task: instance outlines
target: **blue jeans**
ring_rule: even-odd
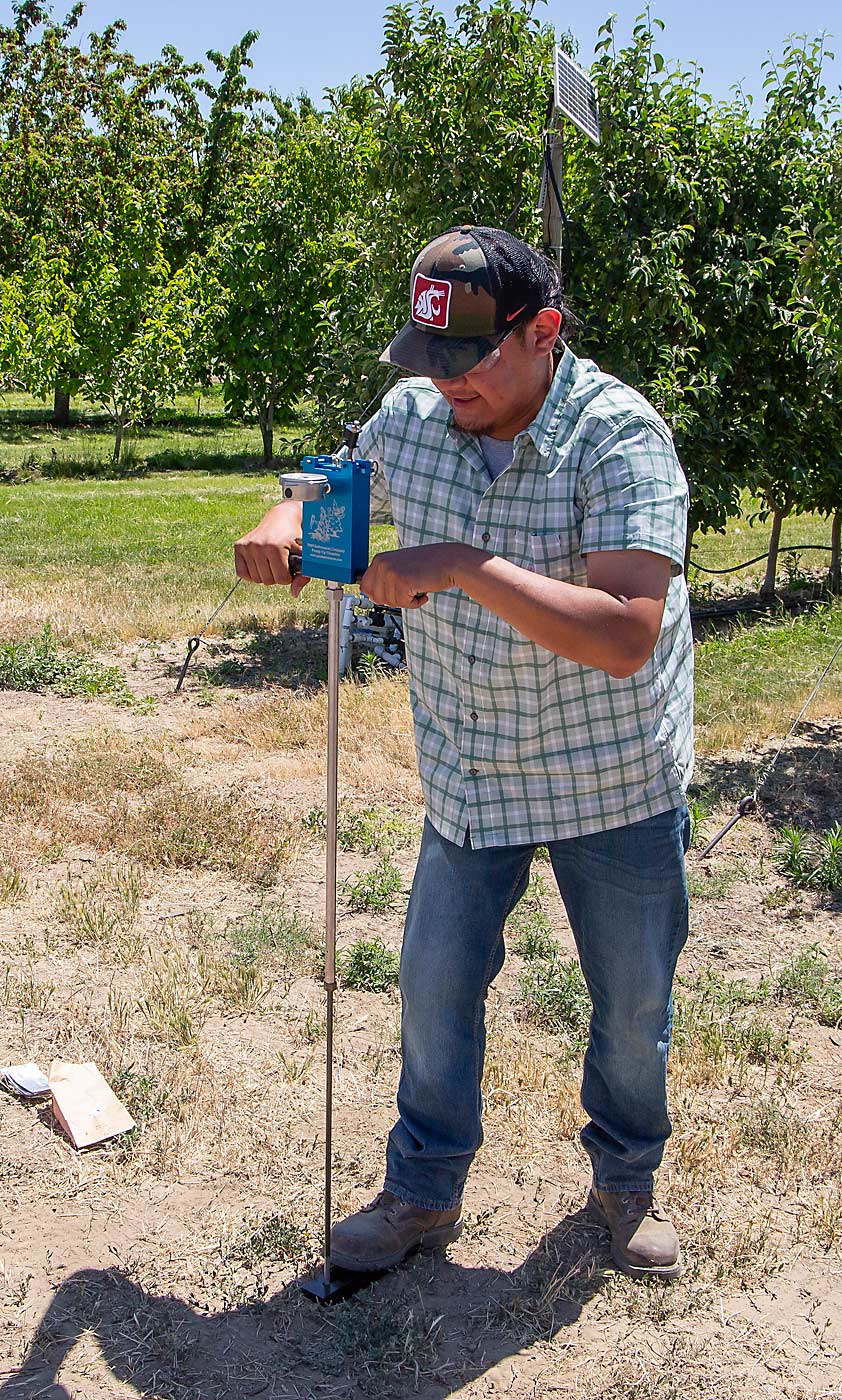
[[[568,915],[593,1006],[583,1073],[582,1104],[590,1119],[581,1136],[599,1188],[616,1192],[650,1191],[671,1128],[666,1099],[666,1062],[672,1022],[672,980],[688,927],[684,855],[689,844],[690,820],[685,806],[624,827],[549,844],[550,860]],[[406,922],[401,962],[403,1064],[398,1094],[399,1119],[388,1138],[386,1187],[404,1201],[430,1209],[450,1209],[460,1201],[470,1165],[483,1137],[481,1084],[485,1047],[485,997],[504,960],[503,924],[527,888],[533,845],[473,850],[468,836],[463,847],[447,841],[426,821]]]

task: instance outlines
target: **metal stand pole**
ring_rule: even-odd
[[[338,780],[339,657],[340,645],[341,611],[344,590],[341,584],[328,583],[329,616],[328,625],[328,714],[326,824],[326,870],[325,959],[324,978],[327,998],[325,1120],[325,1211],[324,1282],[326,1291],[331,1285],[330,1238],[331,1229],[332,1127],[334,1009],[334,997],[336,982],[337,830]]]

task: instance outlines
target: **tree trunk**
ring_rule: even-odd
[[[832,522],[831,547],[831,556],[828,580],[828,586],[833,593],[842,593],[842,511],[835,511]]]
[[[119,464],[125,428],[125,421],[122,416],[118,416],[115,422],[115,440],[112,460],[115,465]]]
[[[776,573],[779,550],[782,523],[785,517],[785,512],[774,507],[770,544],[765,577],[760,590],[760,596],[764,598],[773,598],[775,594]]]
[[[274,400],[270,400],[268,404],[258,407],[258,416],[263,446],[263,460],[265,465],[271,466],[273,459]]]
[[[52,426],[60,428],[68,428],[70,421],[70,393],[56,386],[54,392],[54,406],[52,420]]]

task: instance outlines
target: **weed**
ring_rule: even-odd
[[[2,986],[0,990],[0,1003],[19,1014],[28,1011],[42,1012],[47,1010],[50,1006],[56,990],[54,984],[40,983],[29,969],[21,974],[16,972],[8,965],[5,970]]]
[[[131,864],[105,868],[88,879],[73,879],[60,886],[56,900],[56,913],[75,943],[109,945],[126,953],[125,940],[134,925],[143,891],[143,873]]]
[[[762,978],[755,984],[745,979],[727,979],[717,968],[709,967],[695,980],[694,989],[697,1000],[722,1009],[728,1015],[740,1008],[768,1002],[771,994],[771,987],[768,979]]]
[[[169,1100],[169,1092],[150,1074],[136,1070],[133,1065],[129,1065],[116,1072],[111,1079],[111,1087],[127,1108],[138,1127],[147,1124],[161,1112]]]
[[[824,1249],[829,1251],[837,1247],[842,1239],[842,1183],[837,1181],[826,1191],[819,1195],[812,1207],[810,1223],[814,1234]]]
[[[550,962],[534,961],[521,974],[518,985],[518,998],[526,1015],[550,1031],[564,1033],[575,1047],[580,1048],[586,1041],[592,1010],[591,1000],[578,963],[575,959],[563,960],[556,959]]]
[[[155,1036],[164,1042],[178,1048],[194,1048],[198,1042],[198,1023],[207,1015],[205,999],[208,988],[207,968],[200,963],[196,967],[185,955],[171,948],[161,956],[143,979],[137,1007]]]
[[[236,793],[219,796],[172,784],[158,790],[139,806],[120,799],[108,810],[99,844],[119,850],[147,864],[166,867],[223,869],[261,885],[270,882],[292,853],[292,824],[272,820],[243,801]]]
[[[351,989],[375,992],[384,992],[398,983],[400,960],[398,955],[387,948],[378,936],[368,940],[358,939],[339,957],[338,964],[344,985]]]
[[[342,891],[347,897],[349,909],[355,912],[384,913],[394,908],[398,897],[403,893],[403,878],[400,871],[386,856],[382,856],[374,868],[370,871],[357,874],[343,882]]]
[[[289,909],[282,901],[263,905],[250,913],[228,922],[224,933],[229,945],[232,965],[242,973],[257,969],[262,962],[270,958],[273,982],[282,984],[284,992],[288,991],[294,979],[314,970],[314,955],[318,940],[314,925],[297,911]]]
[[[821,1024],[839,1028],[842,1023],[842,974],[831,969],[827,955],[819,944],[813,944],[789,960],[779,971],[774,986],[775,996],[796,1006],[812,1010]]]
[[[677,997],[675,1002],[672,1041],[678,1059],[690,1069],[698,1082],[718,1082],[729,1063],[763,1066],[767,1070],[774,1065],[793,1073],[806,1059],[807,1051],[794,1047],[788,1035],[758,1016],[741,1016],[736,1013],[740,1004],[738,992],[736,1001],[723,994],[722,987],[709,983],[696,998]]]
[[[519,919],[515,925],[517,931],[511,943],[512,950],[528,961],[540,960],[551,961],[559,956],[560,945],[553,935],[550,920],[542,910],[533,912],[522,924]]]
[[[559,951],[559,946],[553,936],[551,923],[540,902],[547,892],[546,882],[540,873],[534,872],[531,877],[526,891],[507,921],[506,930],[512,937],[512,949],[527,960],[555,958]]]
[[[338,1365],[352,1363],[356,1383],[363,1395],[382,1397],[387,1379],[390,1393],[397,1382],[401,1384],[401,1393],[405,1393],[404,1384],[418,1390],[420,1381],[434,1366],[441,1336],[442,1315],[426,1310],[421,1298],[410,1307],[402,1298],[378,1297],[375,1301],[363,1296],[350,1299],[341,1309],[333,1310],[328,1316],[329,1334],[340,1356],[323,1357],[324,1368],[332,1372]]]
[[[326,1033],[326,1018],[324,1013],[312,1009],[307,1012],[302,1029],[303,1040],[310,1044],[314,1044],[323,1039]]]
[[[779,869],[799,887],[816,889],[833,893],[842,890],[842,824],[837,822],[830,829],[815,835],[796,825],[787,825],[782,828],[776,844],[776,858]]]
[[[725,898],[738,878],[738,872],[732,868],[718,871],[702,871],[688,866],[687,873],[688,891],[691,898],[703,900]]]
[[[0,688],[24,691],[50,690],[64,696],[109,698],[123,704],[133,704],[136,698],[129,688],[119,667],[104,665],[88,655],[70,650],[60,650],[50,625],[46,624],[35,638],[18,642],[10,642],[0,645]]]
[[[3,863],[0,867],[0,906],[13,904],[18,902],[24,898],[28,892],[28,885],[19,868],[13,863]]]
[[[294,1262],[305,1257],[307,1253],[307,1235],[302,1226],[277,1213],[270,1213],[256,1219],[246,1226],[231,1244],[226,1253],[227,1259],[252,1270],[266,1259],[275,1262]]]
[[[235,963],[217,967],[212,988],[230,1005],[242,1011],[253,1010],[268,997],[272,989],[272,984],[256,963]]]
[[[341,849],[366,854],[379,853],[390,854],[411,844],[419,836],[416,824],[382,806],[357,808],[345,803],[340,803],[337,815],[337,843]],[[303,819],[304,828],[323,839],[326,834],[326,814],[324,808],[312,808]]]

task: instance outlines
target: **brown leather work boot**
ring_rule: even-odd
[[[331,1261],[341,1268],[362,1272],[384,1270],[397,1265],[417,1250],[434,1250],[445,1246],[459,1237],[462,1231],[461,1206],[445,1211],[428,1210],[400,1201],[393,1193],[384,1190],[369,1204],[336,1225],[331,1232]]]
[[[683,1268],[678,1237],[672,1223],[660,1209],[651,1193],[616,1193],[601,1190],[592,1185],[586,1207],[588,1213],[611,1233],[611,1257],[617,1269],[634,1278],[674,1281],[681,1275]]]

